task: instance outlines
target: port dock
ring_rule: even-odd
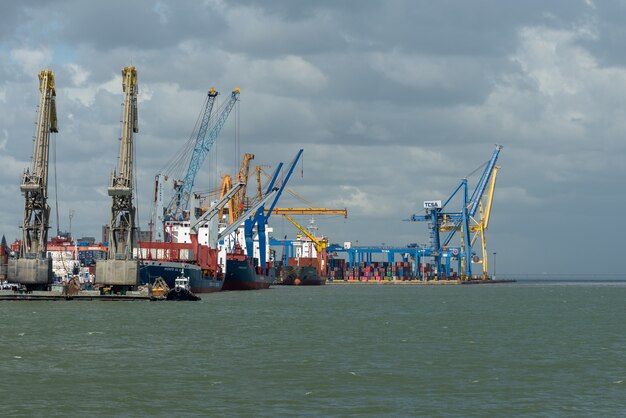
[[[128,292],[125,294],[102,294],[96,290],[82,291],[73,295],[67,295],[60,291],[40,291],[24,292],[8,290],[4,290],[0,292],[0,301],[52,301],[71,300],[92,301],[96,300],[105,301],[154,301],[165,300],[165,298],[152,296],[145,292]]]
[[[328,280],[326,283],[330,285],[375,285],[381,286],[388,285],[409,286],[413,285],[422,286],[453,285],[487,285],[494,284],[515,283],[517,280],[462,280],[430,280],[426,281],[420,280],[379,280],[381,281],[373,280]]]

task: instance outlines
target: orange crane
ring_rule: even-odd
[[[254,154],[245,153],[243,157],[237,177],[237,182],[243,184],[243,186],[233,198],[229,201],[227,209],[229,216],[229,224],[231,224],[242,215],[244,211],[246,191],[247,184],[249,173],[249,169],[250,161],[254,159]],[[222,177],[219,199],[225,196],[232,187],[232,177],[227,174]],[[218,214],[218,220],[221,220],[223,216],[225,208],[222,208]]]

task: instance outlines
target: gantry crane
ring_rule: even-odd
[[[472,232],[481,231],[483,247],[483,264],[486,260],[486,247],[484,241],[484,232],[491,209],[491,201],[495,184],[495,179],[499,168],[496,164],[502,145],[496,145],[491,157],[486,166],[473,192],[469,196],[467,179],[465,177],[443,204],[439,201],[425,201],[424,205],[427,215],[414,215],[408,220],[415,221],[428,221],[431,235],[431,252],[434,256],[436,269],[440,269],[442,254],[457,231],[461,231],[461,254],[457,254],[461,259],[461,278],[472,278],[471,262],[472,256],[472,247],[477,235],[472,239]],[[488,199],[488,207],[487,216],[482,215],[479,222],[475,220],[476,213],[482,206],[482,198],[491,178],[491,184]],[[446,207],[460,191],[462,195],[461,211],[445,211]],[[445,238],[441,241],[440,232],[448,232]],[[483,275],[486,275],[485,264],[483,265]]]
[[[135,222],[135,207],[133,203],[134,188],[133,169],[134,158],[133,151],[133,134],[138,132],[138,124],[137,101],[138,90],[137,69],[132,66],[127,66],[122,69],[122,84],[124,96],[119,156],[117,170],[112,171],[108,194],[112,197],[111,214],[108,235],[108,260],[99,260],[96,265],[96,280],[98,284],[127,287],[135,287],[138,282],[138,260],[133,253],[136,247]]]
[[[58,133],[55,97],[56,98],[54,73],[50,70],[45,69],[39,72],[39,83],[40,97],[37,118],[32,161],[30,169],[26,169],[23,175],[20,188],[25,197],[25,202],[22,228],[21,259],[9,261],[8,279],[12,282],[26,285],[30,289],[45,288],[52,278],[52,265],[46,254],[49,223],[50,208],[47,201],[48,197],[48,173],[50,133]]]
[[[176,184],[175,190],[175,194],[168,205],[165,211],[165,220],[178,221],[189,220],[189,203],[191,198],[191,194],[196,176],[219,134],[231,111],[238,99],[240,92],[239,88],[234,89],[229,99],[223,107],[217,119],[209,131],[208,128],[214,101],[218,94],[213,87],[209,92],[202,114],[202,120],[196,136],[194,146],[184,179]]]
[[[275,186],[280,172],[284,163],[279,164],[274,173],[266,190],[266,194],[278,187],[275,197],[270,201],[268,212],[263,205],[258,209],[253,217],[247,219],[244,223],[244,232],[247,256],[252,260],[254,257],[254,242],[253,235],[255,227],[258,238],[259,253],[258,262],[260,267],[265,268],[266,258],[266,251],[267,239],[265,227],[271,215],[273,210],[293,172],[293,171],[303,152],[303,149],[300,149],[289,166],[286,174],[280,186]]]
[[[343,218],[347,218],[347,209],[333,209],[314,207],[310,207],[308,208],[274,208],[271,214],[280,215],[340,215],[345,217]]]
[[[278,215],[282,215],[307,237],[313,243],[316,253],[318,274],[325,276],[327,267],[327,256],[326,249],[328,242],[325,238],[320,239],[311,234],[307,229],[302,226],[289,215],[342,215],[347,219],[347,209],[310,208],[275,208],[271,213]],[[284,260],[288,262],[286,255]]]

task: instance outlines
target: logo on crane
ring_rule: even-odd
[[[424,208],[427,209],[441,208],[442,206],[442,202],[441,200],[438,200],[434,201],[424,201]]]

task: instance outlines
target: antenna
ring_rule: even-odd
[[[72,238],[72,219],[74,216],[75,211],[72,209],[70,209],[69,212],[69,236],[71,240]]]

